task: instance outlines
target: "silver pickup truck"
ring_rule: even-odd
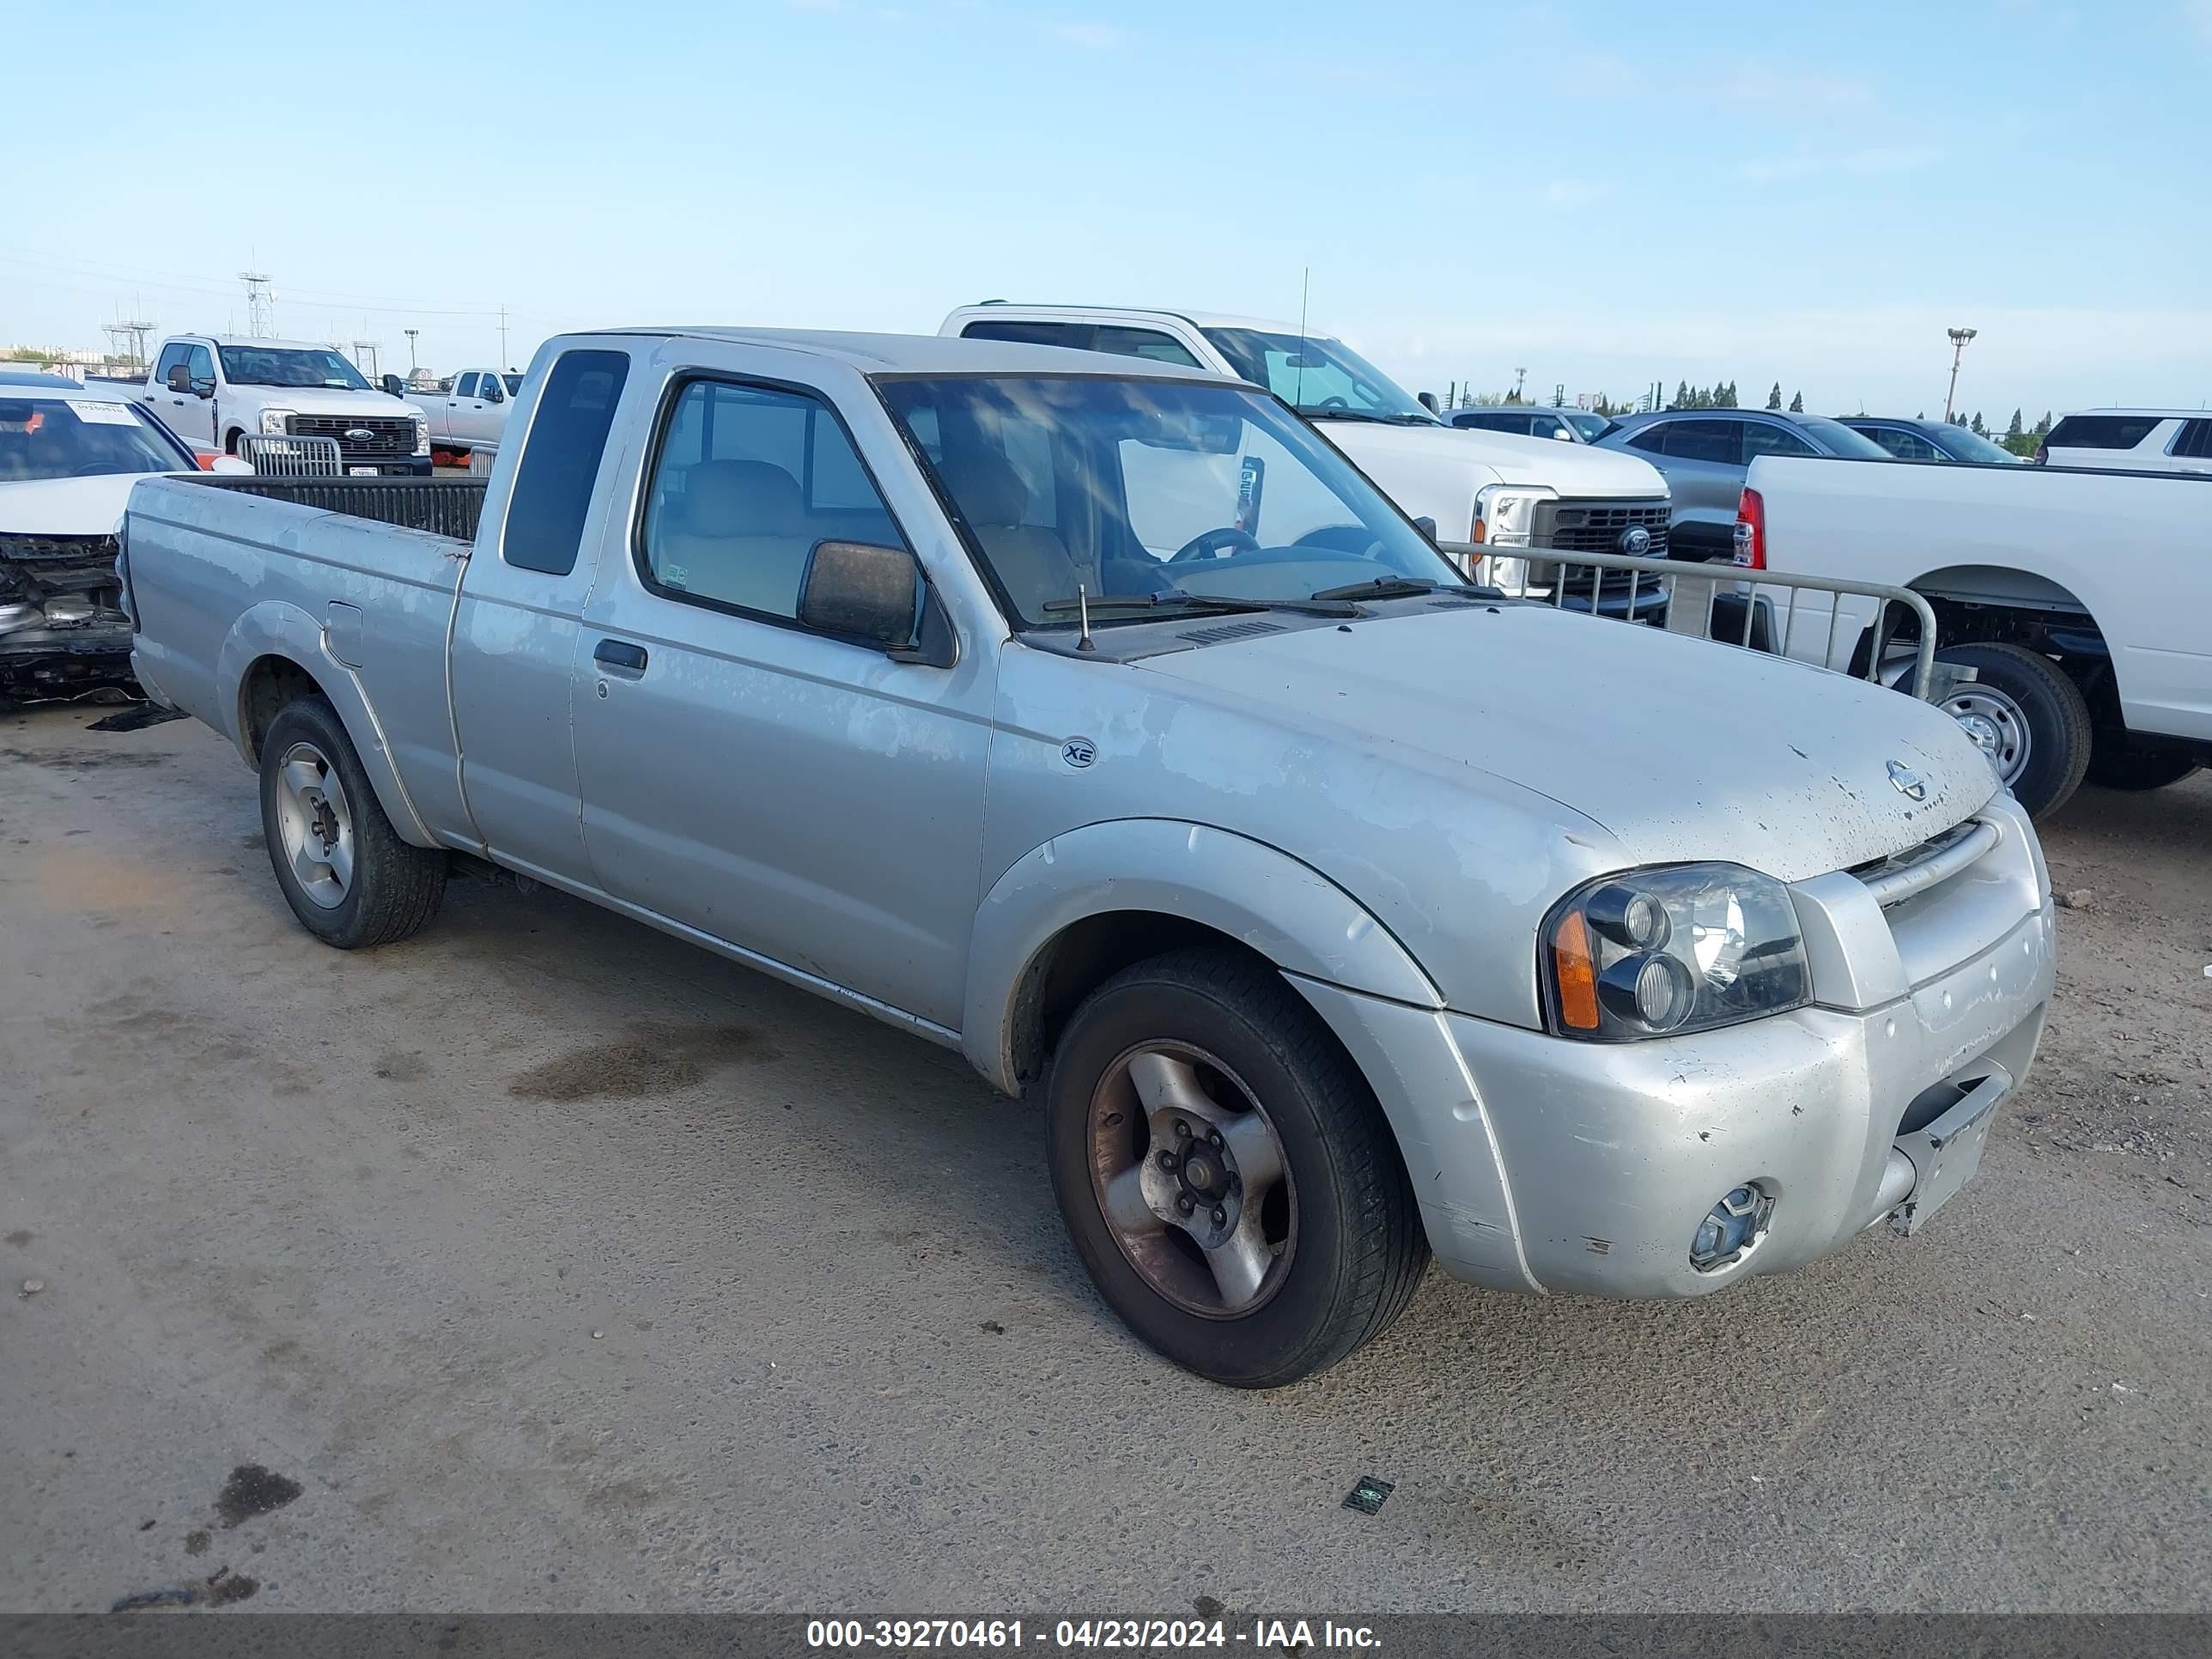
[[[675,329],[568,335],[540,351],[489,481],[156,480],[134,489],[123,560],[143,684],[229,737],[257,770],[274,872],[301,921],[339,947],[384,945],[429,921],[453,860],[473,858],[551,884],[961,1051],[991,1083],[1041,1105],[1052,1182],[1080,1255],[1109,1304],[1163,1353],[1224,1383],[1278,1385],[1341,1359],[1403,1309],[1432,1251],[1454,1274],[1498,1290],[1683,1297],[1809,1261],[1883,1220],[1914,1231],[1974,1172],[1996,1104],[2027,1072],[2053,982],[2053,911],[2036,836],[1971,739],[1935,708],[1815,667],[1515,602],[1473,587],[1342,455],[1265,391],[1196,372],[1045,347],[951,339]]]

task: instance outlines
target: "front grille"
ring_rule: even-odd
[[[1565,552],[1623,554],[1622,537],[1632,526],[1642,526],[1650,539],[1641,556],[1668,557],[1670,507],[1667,502],[1592,503],[1566,500],[1539,504],[1534,527],[1534,546]],[[1607,599],[1627,601],[1633,585],[1640,600],[1654,590],[1655,579],[1568,563],[1563,566],[1562,592],[1570,598],[1590,599],[1595,586]]]
[[[338,442],[343,459],[349,462],[398,459],[412,457],[416,448],[416,422],[408,417],[300,414],[287,417],[287,430],[291,436],[328,437]],[[368,432],[368,440],[348,436],[349,432]]]
[[[1539,504],[1534,526],[1534,545],[1559,550],[1613,554],[1622,553],[1621,538],[1632,526],[1643,526],[1650,538],[1649,556],[1666,557],[1671,509],[1668,502],[1597,503],[1558,501]]]

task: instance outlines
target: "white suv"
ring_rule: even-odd
[[[2212,472],[2212,411],[2101,409],[2064,416],[2050,432],[2035,455],[2036,463],[2057,466],[2107,468],[2134,471]]]

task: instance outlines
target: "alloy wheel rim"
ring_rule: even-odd
[[[342,905],[350,888],[356,848],[349,803],[342,782],[329,758],[311,743],[293,744],[278,761],[276,807],[283,854],[296,883],[310,902],[325,909]]]
[[[1104,1070],[1087,1114],[1088,1149],[1094,1196],[1118,1249],[1150,1289],[1186,1312],[1216,1320],[1246,1316],[1279,1292],[1294,1258],[1297,1231],[1297,1196],[1280,1137],[1254,1091],[1218,1058],[1193,1045],[1158,1039],[1131,1047]]]

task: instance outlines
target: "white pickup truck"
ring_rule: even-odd
[[[134,392],[142,404],[190,444],[236,455],[241,436],[327,437],[337,442],[346,473],[356,476],[426,476],[431,470],[428,424],[421,410],[373,386],[341,352],[327,345],[253,337],[185,335],[163,341],[147,380]]]
[[[1075,347],[1211,371],[1266,387],[1295,408],[1345,453],[1407,514],[1443,542],[1475,542],[1496,550],[1523,549],[1666,556],[1673,509],[1668,483],[1656,467],[1636,456],[1531,436],[1451,428],[1339,338],[1291,323],[1182,311],[991,302],[955,309],[940,325],[941,335]],[[1645,582],[1637,598],[1625,578],[1607,575],[1597,609],[1620,616],[1632,604],[1640,618],[1655,619],[1666,600],[1657,586]],[[1589,568],[1567,576],[1571,608],[1589,608]],[[1519,573],[1493,559],[1491,578],[1511,587]]]
[[[1762,456],[1751,464],[1739,517],[1737,562],[1759,569],[1909,586],[1929,600],[1939,627],[1937,660],[1974,669],[1974,678],[1942,694],[1942,705],[1967,728],[2023,805],[2039,817],[2058,810],[2085,779],[2116,789],[2149,790],[2179,781],[2212,760],[2212,559],[2207,556],[2207,524],[2212,524],[2212,475]],[[1866,666],[1879,602],[1844,596],[1832,634],[1826,595],[1802,591],[1791,618],[1773,590],[1759,599],[1771,643],[1801,659]],[[1893,679],[1907,671],[1911,653],[1884,653]]]
[[[459,373],[444,391],[400,393],[427,418],[431,444],[439,448],[467,453],[479,447],[495,447],[502,437],[509,412],[524,380],[521,373],[473,367]]]

